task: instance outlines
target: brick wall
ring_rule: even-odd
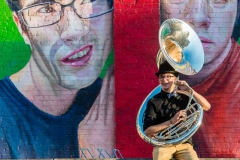
[[[160,24],[159,0],[114,0],[114,38],[115,68],[115,92],[116,126],[116,148],[120,150],[124,158],[140,158],[142,159],[151,157],[152,146],[143,141],[139,136],[136,130],[136,119],[137,113],[142,102],[152,89],[155,88],[158,83],[154,74],[157,70],[156,63],[156,56],[159,49],[158,36],[158,32]],[[24,66],[29,59],[30,50],[29,46],[25,45],[20,34],[18,32],[14,23],[10,20],[12,17],[8,8],[2,7],[5,2],[1,1],[0,4],[1,13],[0,32],[1,41],[0,45],[1,51],[0,61],[2,65],[0,68],[0,77],[14,73]],[[239,138],[238,133],[239,127],[238,110],[231,110],[231,115],[224,112],[225,108],[221,108],[221,113],[228,119],[226,123],[231,123],[231,118],[234,117],[236,129],[232,128],[232,133],[237,132],[232,137],[226,138],[224,134],[220,139],[209,137],[206,138],[209,146],[215,151],[213,156],[219,156],[218,153],[222,153],[220,156],[228,157],[229,156],[233,157],[238,151],[238,145],[234,146],[231,146],[230,142],[235,141],[237,142]],[[205,142],[199,144],[197,148],[202,157],[205,157],[206,147]],[[230,131],[223,127],[217,131],[222,133]],[[6,35],[11,38],[10,40],[14,41],[14,45],[10,44],[9,40],[5,39]],[[231,83],[237,84],[239,79],[232,77],[233,82]],[[197,138],[200,142],[203,138],[199,135],[203,132],[199,132]],[[12,30],[5,31],[8,24]],[[217,136],[217,132],[212,135],[210,131],[209,136]],[[14,63],[18,61],[21,60],[21,65]],[[17,56],[12,57],[11,53],[18,54]],[[235,103],[238,108],[238,98]],[[218,124],[213,126],[218,129]],[[221,141],[221,143],[216,143],[217,141]],[[212,113],[207,116],[211,117]],[[230,18],[233,15],[229,14]],[[23,55],[24,52],[28,55]],[[216,117],[220,119],[222,117]]]
[[[139,108],[146,95],[158,84],[154,74],[157,69],[155,62],[155,58],[159,49],[158,39],[159,21],[159,5],[158,0],[115,0],[114,21],[114,38],[115,60],[115,87],[116,93],[115,97],[116,103],[115,102],[116,114],[116,148],[118,148],[125,157],[143,157],[141,158],[151,157],[151,146],[145,143],[138,135],[136,129],[136,116]]]
[[[115,84],[116,94],[115,98],[116,102],[116,146],[125,157],[138,157],[147,158],[151,157],[152,147],[141,139],[138,135],[136,129],[136,119],[137,113],[141,104],[146,97],[158,83],[154,74],[157,69],[155,61],[156,55],[159,49],[158,38],[158,32],[160,24],[159,4],[159,0],[115,0],[114,23],[114,37],[115,59]],[[205,80],[206,84],[200,85],[195,89],[208,98],[212,105],[211,110],[204,115],[204,119],[201,131],[197,132],[194,140],[197,144],[195,146],[197,151],[201,157],[239,157],[239,138],[238,133],[239,127],[239,119],[237,115],[239,103],[238,99],[239,92],[238,83],[239,72],[234,69],[239,68],[239,46],[235,43],[231,49],[228,57],[220,58],[216,64],[222,67],[211,75],[212,82]],[[210,54],[221,47],[226,48],[221,45],[230,40],[225,38],[226,32],[231,32],[232,26],[224,26],[230,24],[236,13],[232,11],[237,4],[232,4],[232,8],[219,8],[219,4],[215,4],[218,14],[209,9],[209,14],[216,20],[205,23],[205,30],[210,23],[215,25],[209,33],[209,38],[215,39],[215,45],[220,45],[210,52],[205,56],[215,56]],[[202,10],[204,10],[205,1],[198,2],[194,1],[191,5],[195,5],[196,9],[191,11],[196,13],[187,15],[191,17],[199,15]],[[179,13],[176,18],[183,12],[175,2],[178,1],[171,1],[174,5],[175,9],[163,12],[168,16],[169,12]],[[209,67],[205,67],[201,74],[209,72],[212,69]],[[239,31],[235,30],[234,34],[235,38],[232,42],[239,40],[236,36]],[[199,78],[195,78],[195,81],[200,81]],[[224,79],[221,75],[227,75]],[[239,19],[238,15],[235,19]],[[233,85],[225,85],[230,83]],[[220,65],[223,63],[226,66]]]

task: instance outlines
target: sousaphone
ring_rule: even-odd
[[[158,52],[156,60],[157,66],[159,68],[161,64],[167,61],[174,69],[182,74],[187,75],[193,75],[198,73],[201,69],[203,65],[204,61],[204,52],[202,44],[198,36],[192,28],[186,23],[178,19],[168,19],[162,23],[159,31],[159,35],[160,51]],[[142,139],[151,144],[155,146],[168,146],[183,143],[186,141],[197,131],[201,124],[203,116],[203,110],[200,104],[196,102],[193,96],[193,92],[190,86],[189,87],[190,93],[182,90],[177,90],[177,93],[186,95],[190,98],[188,104],[186,107],[186,111],[187,115],[185,118],[185,120],[171,126],[161,131],[151,138],[146,135],[143,129],[144,117],[147,101],[162,90],[160,85],[153,89],[148,95],[143,102],[138,112],[136,122],[136,126],[138,133]]]

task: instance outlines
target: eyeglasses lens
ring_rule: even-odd
[[[59,3],[46,2],[48,3],[43,3],[31,6],[21,11],[24,21],[28,27],[33,27],[47,26],[58,22],[61,18],[62,10],[63,8],[61,4]],[[75,0],[72,7],[76,14],[81,18],[90,18],[95,17],[99,15],[101,15],[110,11],[112,6],[109,6],[109,5],[107,0],[97,0],[90,2],[89,0],[85,2],[86,1],[80,0]]]

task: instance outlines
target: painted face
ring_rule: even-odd
[[[205,65],[211,62],[222,53],[226,47],[229,42],[230,44],[230,39],[235,21],[237,10],[237,0],[161,0],[161,15],[163,21],[169,18],[177,18],[182,20],[188,23],[197,33],[203,45],[205,54]]]
[[[93,83],[99,75],[108,56],[112,48],[112,13],[108,13],[95,18],[85,19],[80,18],[79,15],[88,17],[90,15],[104,8],[104,10],[108,10],[111,8],[107,5],[107,0],[98,0],[91,3],[85,3],[85,7],[73,8],[82,4],[82,0],[57,0],[58,4],[44,4],[23,12],[23,17],[28,24],[35,26],[39,24],[46,26],[32,28],[26,27],[26,35],[32,50],[32,54],[34,61],[42,73],[53,82],[58,84],[66,88],[79,89],[87,86]],[[38,4],[35,0],[21,0],[22,8],[24,8]],[[59,18],[59,21],[54,24],[49,25],[49,24]],[[71,3],[74,5],[69,6],[61,7],[61,5],[67,5]],[[97,2],[102,2],[98,7]],[[59,17],[62,11],[62,16],[60,19]]]

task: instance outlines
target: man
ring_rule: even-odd
[[[211,110],[204,115],[205,120],[197,133],[193,137],[196,144],[197,151],[201,157],[228,157],[240,157],[240,150],[238,133],[237,131],[238,121],[236,121],[236,117],[238,117],[239,103],[239,97],[240,93],[239,82],[240,75],[238,70],[240,62],[239,27],[239,0],[233,0],[229,1],[221,0],[217,1],[213,0],[205,0],[177,1],[167,0],[169,1],[160,0],[161,5],[161,17],[162,21],[169,18],[178,18],[188,23],[197,33],[204,47],[205,59],[204,65],[202,69],[198,74],[191,76],[179,76],[183,78],[199,93],[209,100],[212,106],[218,109],[218,113],[216,110]],[[217,141],[208,141],[213,139]],[[230,140],[229,137],[233,137]],[[211,145],[213,143],[216,145]]]
[[[175,124],[183,120],[186,115],[186,111],[185,109],[188,103],[189,96],[184,95],[175,93],[175,96],[168,96],[175,92],[177,86],[181,90],[189,91],[188,83],[182,80],[178,80],[178,73],[171,67],[167,61],[166,61],[160,65],[159,70],[156,74],[159,80],[159,84],[161,85],[161,92],[157,94],[152,98],[148,101],[147,106],[145,113],[144,124],[144,131],[147,136],[152,137],[157,133],[171,125]],[[194,160],[198,159],[198,157],[192,146],[192,139],[190,138],[184,143],[172,146],[166,147],[155,146],[153,150],[153,160],[168,160],[172,158],[178,160],[182,159],[187,160]],[[196,101],[202,106],[203,110],[210,110],[210,105],[206,99],[195,91],[193,89],[193,95]]]
[[[0,145],[0,158],[76,158],[80,157],[80,148],[87,148],[92,152],[97,152],[97,148],[110,149],[114,148],[114,123],[112,120],[114,115],[113,100],[113,70],[107,59],[112,49],[112,18],[113,2],[105,0],[86,1],[80,0],[49,0],[45,1],[27,0],[6,0],[13,13],[13,17],[18,29],[26,44],[30,45],[32,53],[29,61],[24,68],[17,73],[0,81],[0,85],[1,89],[0,94],[1,123],[0,136],[1,140]]]

